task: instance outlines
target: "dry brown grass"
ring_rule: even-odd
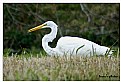
[[[21,57],[12,56],[10,57],[4,57],[3,66],[4,66],[3,71],[3,79],[6,80],[120,80],[120,61],[119,57],[114,57],[110,58],[106,57],[90,57],[85,58],[77,56],[73,56],[67,57],[66,56],[62,57],[41,57],[43,58],[31,57],[27,58]]]

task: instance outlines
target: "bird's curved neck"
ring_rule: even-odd
[[[50,55],[51,53],[51,55],[55,54],[54,48],[51,48],[48,44],[48,43],[53,41],[56,37],[57,33],[57,26],[52,26],[54,27],[49,27],[51,28],[51,32],[50,33],[45,35],[42,40],[42,46],[46,52],[46,53]]]

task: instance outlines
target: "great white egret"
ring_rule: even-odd
[[[86,56],[90,56],[94,54],[99,55],[105,55],[106,52],[109,52],[109,54],[112,54],[112,51],[110,51],[110,48],[103,46],[101,46],[93,42],[82,38],[76,37],[72,37],[68,36],[62,37],[59,39],[55,48],[50,48],[52,47],[48,46],[48,43],[53,41],[54,38],[55,40],[57,33],[57,28],[58,26],[52,21],[48,21],[43,24],[33,28],[27,31],[30,32],[35,31],[40,29],[43,28],[51,28],[51,32],[50,33],[45,35],[42,39],[42,46],[46,52],[47,54],[52,55],[76,55]]]

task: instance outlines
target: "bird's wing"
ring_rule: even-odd
[[[67,53],[65,52],[71,52],[69,51],[74,52],[76,53],[78,49],[82,49],[83,51],[81,52],[84,52],[85,50],[85,52],[91,49],[92,49],[92,45],[96,46],[98,45],[88,40],[82,38],[74,37],[63,37],[59,39],[57,43],[56,49],[60,50],[58,51],[65,53],[63,52]]]

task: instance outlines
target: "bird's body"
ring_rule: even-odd
[[[56,48],[54,48],[56,52],[57,50],[58,52],[58,54],[63,55],[63,54],[68,55],[76,55],[87,56],[91,56],[95,54],[96,55],[103,55],[107,52],[106,51],[110,49],[110,48],[103,46],[101,46],[95,43],[85,39],[76,37],[72,37],[66,36],[67,37],[62,37],[58,40]]]
[[[42,46],[47,53],[47,54],[52,55],[76,55],[86,56],[90,56],[95,54],[96,55],[105,55],[106,52],[110,50],[110,48],[103,46],[101,46],[93,42],[82,38],[76,37],[72,37],[68,36],[62,37],[59,39],[55,48],[50,48],[52,47],[48,46],[48,42],[52,42],[54,38],[55,40],[57,33],[57,25],[52,21],[47,21],[49,22],[45,22],[44,24],[34,28],[30,29],[29,32],[31,32],[37,30],[41,28],[49,28],[47,27],[51,28],[51,30],[50,34],[47,34],[43,37],[42,42]],[[109,54],[112,54],[112,51],[110,51]]]

